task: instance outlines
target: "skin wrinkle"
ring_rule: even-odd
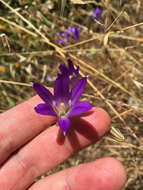
[[[28,168],[27,172],[28,171],[32,170],[33,175],[32,179],[34,180],[37,176],[38,177],[41,172],[41,176],[42,175],[41,171],[40,171],[35,162],[35,160],[33,160],[33,155],[31,155],[31,161],[29,155],[28,151],[29,153],[30,151],[30,149],[22,149],[24,150],[20,149],[22,150],[16,155],[15,159],[19,159],[19,163],[23,163],[21,164],[25,167],[22,168]],[[50,151],[48,155],[47,153],[47,155],[48,162],[52,163],[53,157],[49,156],[51,155],[51,153]],[[42,146],[43,153],[44,152],[46,151],[47,152],[45,146]],[[34,174],[33,172],[34,170]]]
[[[16,154],[15,159],[18,164],[19,164],[22,169],[21,169],[25,175],[26,170],[28,171],[28,173],[31,169],[31,172],[30,173],[32,174],[31,177],[32,175],[34,179],[36,175],[37,172],[37,175],[39,171],[36,169],[35,165],[32,165],[32,162],[29,162],[28,157],[26,158],[23,157],[22,159],[22,154],[19,152],[20,153]],[[30,170],[28,170],[27,169],[28,168],[29,169],[30,168]],[[28,163],[27,161],[28,159]]]
[[[13,149],[15,145],[14,145],[12,137],[10,136],[7,137],[7,133],[6,135],[4,134],[0,134],[0,150],[4,150],[3,153],[4,154],[0,154],[0,158],[1,164],[7,157],[8,153],[12,153]]]
[[[85,168],[84,167],[86,168],[85,164],[81,164],[78,166],[74,166],[74,169],[72,173],[71,170],[72,169],[67,169],[65,172],[65,180],[67,184],[68,184],[70,189],[68,190],[76,190],[79,184],[77,183],[76,182],[77,178],[78,178],[81,176],[78,174],[83,172],[81,171]]]
[[[31,180],[33,180],[38,176],[34,175],[37,173],[38,175],[38,172],[35,166],[32,166],[31,161],[29,164],[26,160],[25,162],[26,159],[21,157],[23,156],[18,152],[19,153],[16,153],[12,159],[13,159],[13,162],[16,167],[21,174],[21,179],[22,179],[26,176],[28,177],[28,181],[29,179],[31,184]],[[24,189],[28,188],[29,184],[27,184],[23,185],[22,181],[23,182],[22,180],[18,184],[16,179],[14,185],[13,183],[11,187],[8,188],[10,189],[7,189],[7,185],[5,189],[2,190],[14,190]],[[30,172],[30,176],[29,174]],[[23,172],[20,172],[21,171]]]
[[[21,168],[23,168],[21,170],[25,171],[26,167],[24,164],[24,161],[23,163],[21,159],[21,162],[19,158],[18,160],[18,156],[16,160],[16,161],[20,167]],[[14,190],[17,189],[17,181],[15,181],[15,182],[10,188],[10,190]],[[23,175],[21,176],[21,180],[23,178],[25,174],[24,173],[23,171]]]
[[[71,174],[68,169],[67,171],[66,169],[65,174],[65,180],[67,189],[64,190],[73,190],[69,182],[68,181],[68,177],[69,179]]]

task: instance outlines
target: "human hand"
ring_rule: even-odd
[[[0,115],[0,166],[1,164],[0,173],[0,190],[48,190],[46,189],[55,190],[94,190],[92,189],[101,190],[120,190],[124,185],[126,178],[125,170],[124,169],[120,162],[113,158],[103,158],[93,162],[77,166],[57,173],[47,177],[31,185],[36,177],[54,168],[59,164],[68,158],[68,157],[82,148],[89,145],[98,140],[109,130],[110,124],[110,119],[106,112],[99,108],[94,108],[82,117],[73,119],[71,126],[64,140],[62,134],[59,134],[59,128],[55,125],[47,129],[46,128],[55,122],[55,118],[50,116],[37,115],[33,108],[42,101],[37,95],[29,100]]]

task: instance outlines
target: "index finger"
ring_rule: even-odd
[[[12,153],[37,135],[42,131],[48,126],[49,126],[56,121],[56,118],[52,116],[46,116],[38,115],[34,110],[35,105],[39,104],[42,100],[38,96],[34,96],[34,97],[27,101],[21,104],[20,104],[13,108],[0,115],[0,164],[2,164],[9,156]]]

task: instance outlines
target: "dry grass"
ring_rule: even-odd
[[[51,87],[53,82],[46,83],[45,78],[47,74],[55,78],[59,63],[66,62],[66,56],[70,56],[74,63],[80,66],[81,71],[80,75],[88,75],[89,78],[87,90],[84,95],[89,100],[96,106],[104,108],[110,115],[112,119],[112,127],[118,129],[125,139],[120,136],[115,140],[116,137],[109,134],[96,144],[87,148],[75,155],[58,167],[55,171],[78,164],[94,160],[103,156],[112,156],[119,159],[124,165],[128,174],[128,178],[125,189],[128,190],[139,190],[143,189],[143,168],[142,164],[143,156],[143,60],[143,39],[142,34],[143,24],[142,19],[143,3],[139,0],[122,0],[118,1],[114,0],[105,0],[90,2],[73,0],[69,3],[62,6],[63,16],[60,17],[61,11],[58,1],[54,1],[48,0],[43,2],[39,0],[33,2],[28,0],[12,1],[9,8],[7,2],[1,0],[3,8],[0,12],[0,32],[1,36],[0,47],[0,111],[3,112],[17,104],[29,98],[34,94],[31,85],[31,81],[39,81]],[[81,41],[78,43],[63,47],[56,42],[56,31],[63,31],[67,26],[72,25],[77,26],[80,24],[82,28]],[[105,23],[106,27],[104,32],[99,25],[95,23],[90,16],[96,5],[100,6],[104,11],[101,21]]]

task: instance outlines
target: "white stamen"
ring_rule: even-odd
[[[64,131],[63,130],[63,135],[66,136],[66,132]]]

